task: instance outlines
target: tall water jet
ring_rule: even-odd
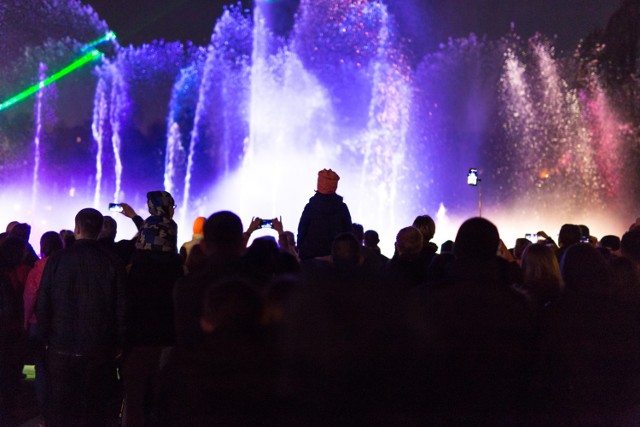
[[[122,177],[123,173],[122,144],[125,123],[129,121],[131,110],[129,95],[129,89],[120,55],[110,61],[105,59],[104,64],[97,69],[98,81],[94,98],[92,129],[92,135],[97,147],[95,161],[96,166],[94,200],[94,206],[98,207],[104,204],[103,196],[104,190],[110,191],[109,201],[117,201],[122,199]]]
[[[505,52],[504,73],[501,82],[501,87],[505,101],[504,117],[504,128],[508,137],[512,139],[508,147],[510,157],[519,162],[523,162],[514,173],[507,172],[507,184],[511,186],[524,187],[528,186],[532,177],[536,177],[538,173],[545,173],[540,171],[537,159],[541,150],[540,142],[535,131],[536,119],[531,92],[525,73],[525,67],[517,57],[514,51],[510,49]]]
[[[175,200],[182,200],[182,193],[185,182],[190,131],[194,126],[195,109],[201,78],[201,72],[195,64],[180,71],[179,77],[174,86],[169,107],[169,113],[167,121],[167,140],[165,158],[164,189],[173,195]]]
[[[122,124],[126,119],[128,112],[128,100],[127,93],[128,89],[122,71],[119,66],[119,61],[113,67],[113,72],[110,103],[111,107],[110,116],[110,123],[112,131],[112,135],[111,139],[112,145],[114,166],[115,184],[113,195],[113,200],[119,200],[121,197],[121,188],[123,167],[121,157],[122,131]]]
[[[34,164],[32,190],[32,206],[35,207],[35,203],[37,199],[38,182],[41,156],[41,150],[40,146],[42,137],[43,103],[44,91],[39,91],[36,96],[35,110],[34,114],[36,123],[34,142]],[[39,63],[39,81],[42,82],[46,77],[47,68],[45,63]]]
[[[34,113],[35,129],[33,143],[33,165],[31,194],[32,198],[32,209],[35,209],[39,194],[41,183],[41,177],[44,171],[42,166],[46,164],[45,152],[47,151],[42,144],[52,139],[48,135],[51,133],[56,122],[55,105],[57,98],[57,92],[55,83],[44,87],[42,82],[47,79],[48,66],[44,63],[40,62],[38,65],[38,72],[40,85],[40,89],[36,94],[34,109]]]
[[[103,171],[102,161],[104,145],[111,130],[107,128],[109,115],[109,101],[107,96],[108,90],[108,83],[105,76],[100,75],[96,88],[96,93],[94,97],[94,102],[92,128],[92,132],[93,138],[96,144],[95,171],[95,185],[93,206],[100,207],[102,185]]]
[[[627,193],[627,183],[623,182],[624,170],[623,155],[622,151],[623,133],[627,127],[620,120],[599,79],[591,81],[591,97],[586,102],[586,110],[585,115],[589,124],[589,130],[594,140],[594,150],[595,162],[599,171],[599,179],[595,185],[600,191],[606,201],[619,201],[620,195]]]
[[[364,144],[360,191],[363,193],[372,189],[376,197],[374,206],[367,206],[358,213],[362,217],[366,211],[369,217],[375,211],[375,216],[369,219],[377,229],[387,224],[397,224],[396,211],[388,209],[389,206],[397,206],[401,179],[405,177],[406,157],[406,140],[409,123],[409,114],[411,98],[410,89],[410,75],[399,52],[394,47],[394,42],[389,21],[389,16],[385,6],[378,4],[380,17],[379,41],[377,54],[373,62],[372,92],[367,129]],[[360,198],[361,207],[365,198]]]
[[[260,4],[254,10],[253,46],[250,79],[249,118],[249,136],[243,163],[238,172],[239,186],[248,188],[249,200],[244,205],[251,209],[257,209],[266,214],[273,215],[291,212],[291,190],[297,185],[292,180],[310,167],[319,168],[330,158],[335,158],[335,152],[330,145],[333,141],[333,114],[327,94],[316,78],[306,70],[297,55],[268,29]]]
[[[252,32],[251,20],[243,14],[239,7],[228,7],[215,26],[202,71],[193,125],[190,136],[182,204],[182,212],[187,212],[190,204],[198,210],[209,201],[207,193],[219,177],[233,170],[241,161],[243,156],[245,140],[248,134],[248,124],[246,114],[249,80],[248,75],[250,67]]]
[[[177,179],[179,172],[179,168],[186,158],[185,152],[181,144],[181,133],[179,124],[170,119],[168,123],[167,143],[165,161],[165,167],[164,190],[176,196],[176,187],[174,183]]]

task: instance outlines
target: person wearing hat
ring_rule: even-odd
[[[180,251],[180,255],[185,263],[190,252],[192,248],[200,243],[204,237],[203,230],[206,219],[205,217],[199,216],[194,220],[193,227],[193,233],[192,240],[186,242],[181,246]]]
[[[343,197],[336,194],[337,187],[340,177],[330,169],[324,169],[318,172],[317,191],[310,199],[305,207],[301,216],[298,228],[298,246],[300,259],[303,260],[330,255],[333,240],[338,234],[351,231],[352,224],[351,217],[348,207],[343,201]]]

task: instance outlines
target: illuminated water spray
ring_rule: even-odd
[[[523,196],[541,203],[548,203],[555,208],[567,211],[583,209],[585,203],[595,206],[605,206],[615,200],[623,190],[620,178],[621,165],[619,160],[620,126],[596,74],[592,71],[586,80],[587,84],[584,88],[571,87],[561,75],[559,61],[553,58],[553,52],[547,44],[537,41],[531,44],[531,53],[526,66],[511,49],[505,54],[504,73],[501,80],[505,119],[504,124],[506,134],[510,144],[513,184],[525,188],[538,188],[539,192],[523,191]]]
[[[183,201],[184,213],[189,205],[203,210],[210,201],[209,194],[213,185],[236,170],[242,162],[248,137],[248,120],[250,81],[252,35],[253,27],[250,17],[242,12],[239,8],[235,7],[226,10],[216,24],[203,67],[190,143],[187,171]]]
[[[194,123],[194,114],[189,113],[193,110],[193,99],[198,99],[198,92],[201,76],[196,66],[192,65],[182,70],[173,88],[167,121],[167,138],[165,158],[164,181],[164,189],[172,194],[175,200],[181,200],[185,182],[190,134]]]
[[[43,129],[42,123],[43,119],[43,102],[44,92],[40,90],[37,94],[34,114],[36,123],[35,127],[34,148],[34,165],[33,172],[32,195],[32,202],[34,205],[37,198],[38,183],[41,155],[41,144]],[[43,81],[46,77],[47,68],[45,63],[39,63],[39,75],[40,81]]]
[[[238,172],[241,186],[248,189],[251,196],[245,205],[271,215],[276,215],[291,209],[291,189],[296,187],[295,177],[301,177],[316,169],[337,165],[335,154],[330,146],[334,122],[333,113],[328,95],[318,80],[305,69],[299,57],[286,46],[274,46],[278,41],[272,37],[268,31],[261,8],[257,7],[254,12],[253,53],[250,79],[249,138],[243,163]],[[252,203],[251,199],[262,201],[262,207]],[[256,181],[262,185],[255,186]],[[312,192],[313,187],[306,191]]]
[[[402,174],[401,169],[405,161],[406,139],[409,125],[410,95],[410,78],[398,53],[394,48],[394,42],[389,24],[389,16],[384,6],[377,4],[369,6],[379,8],[376,12],[380,14],[380,28],[377,54],[373,64],[372,99],[369,108],[368,130],[365,136],[361,186],[361,191],[364,195],[372,189],[375,196],[375,216],[367,209],[367,215],[377,227],[387,224],[396,224],[395,212],[387,207],[397,205],[399,193],[398,184]],[[364,200],[359,200],[361,207]],[[360,216],[364,216],[364,212],[360,212]]]
[[[203,74],[200,86],[193,125],[190,135],[184,180],[184,188],[182,196],[181,212],[186,213],[189,208],[189,202],[191,194],[191,183],[194,172],[196,162],[197,150],[202,142],[201,139],[204,139],[206,132],[206,118],[210,103],[207,97],[207,93],[206,89],[212,80],[215,70],[215,53],[213,49],[209,48],[207,58],[205,62]],[[167,172],[165,169],[165,177]]]
[[[597,177],[598,181],[593,186],[602,192],[605,200],[615,200],[625,193],[626,188],[622,178],[623,162],[622,154],[623,134],[630,128],[621,122],[618,114],[612,106],[598,76],[592,75],[590,99],[586,99],[585,118],[589,124],[585,126],[589,131],[593,139],[594,161],[599,173]]]
[[[101,76],[98,81],[94,101],[92,127],[93,138],[96,143],[96,152],[95,165],[96,173],[95,175],[94,206],[100,206],[101,196],[103,170],[102,163],[102,159],[105,139],[107,140],[109,131],[108,126],[109,101],[107,96],[108,90],[108,84],[104,76]]]
[[[538,165],[536,160],[540,154],[539,141],[534,131],[536,120],[534,108],[529,85],[525,73],[525,66],[521,63],[512,50],[507,50],[505,54],[504,71],[501,81],[503,96],[506,100],[504,126],[506,131],[513,139],[510,149],[516,157],[515,161],[526,160],[522,167],[528,169],[524,179],[536,175]],[[519,180],[523,180],[522,176],[514,175]]]
[[[638,126],[627,122],[599,74],[598,64],[585,68],[580,58],[557,58],[551,43],[538,36],[524,42],[511,34],[494,41],[469,38],[453,40],[421,58],[412,58],[383,0],[301,0],[290,33],[272,34],[279,1],[256,1],[253,13],[229,6],[217,22],[208,47],[159,42],[137,47],[114,47],[95,70],[82,78],[95,81],[91,148],[74,144],[73,160],[63,159],[58,170],[72,170],[55,184],[67,189],[66,178],[79,190],[74,202],[86,204],[82,197],[92,198],[95,207],[105,207],[105,199],[138,203],[148,191],[163,187],[174,195],[182,236],[195,217],[223,209],[236,211],[246,223],[252,216],[272,217],[282,215],[287,229],[295,230],[301,210],[315,188],[318,169],[333,168],[342,176],[338,190],[352,210],[353,219],[379,232],[388,241],[419,214],[438,215],[438,224],[455,227],[457,218],[476,213],[477,195],[465,186],[466,170],[477,165],[483,176],[483,212],[490,218],[518,205],[519,219],[552,210],[564,216],[608,208],[632,192],[625,187],[623,166],[633,154],[631,145]],[[85,46],[75,61],[49,77],[41,69],[38,83],[0,104],[1,111],[37,93],[34,111],[34,167],[24,175],[33,198],[43,192],[38,186],[49,171],[40,156],[47,131],[43,112],[48,96],[40,89],[83,65],[104,57],[96,48],[115,39],[111,33]],[[68,167],[76,158],[85,163]]]
[[[110,202],[121,200],[123,164],[121,156],[123,125],[127,122],[130,111],[130,106],[128,94],[128,86],[123,75],[120,62],[116,60],[112,62],[106,62],[100,71],[94,99],[92,133],[96,146],[95,166],[96,170],[95,179],[94,206],[98,207],[104,205],[103,195],[105,191],[114,191],[108,198]]]
[[[128,113],[128,89],[122,74],[122,70],[118,68],[117,64],[114,64],[113,77],[110,103],[111,107],[110,118],[112,133],[111,141],[112,145],[114,163],[115,185],[113,196],[113,200],[121,200],[121,195],[122,174],[123,168],[120,152],[122,144],[122,125]]]

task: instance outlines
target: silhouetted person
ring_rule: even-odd
[[[8,232],[9,236],[18,238],[28,243],[30,237],[31,227],[28,223],[15,223]]]
[[[364,247],[368,249],[372,254],[370,257],[370,261],[376,264],[377,268],[384,269],[386,265],[389,260],[389,258],[382,254],[379,245],[378,247],[380,241],[378,233],[374,230],[367,230],[364,234]]]
[[[203,238],[203,228],[207,218],[199,216],[195,219],[193,225],[193,232],[192,239],[181,246],[180,250],[180,254],[183,259],[183,262],[186,262],[190,252],[193,247],[198,245]]]
[[[362,256],[360,252],[360,243],[356,236],[351,233],[351,238],[348,233],[340,233],[334,240],[332,244],[331,255],[331,261],[335,268],[346,269],[357,267],[362,260]]]
[[[65,249],[66,248],[72,246],[76,239],[76,237],[73,231],[64,229],[59,232],[59,233],[63,241]]]
[[[352,232],[361,246],[362,245],[364,244],[364,229],[362,225],[357,223],[352,223]]]
[[[243,227],[240,218],[234,213],[227,211],[223,211],[212,214],[206,221],[204,227],[204,239],[199,243],[207,259],[205,267],[179,280],[174,287],[174,303],[177,346],[191,347],[200,344],[204,337],[200,325],[200,320],[205,292],[210,284],[225,278],[239,276],[247,278],[247,269],[242,256],[244,249]]]
[[[529,240],[530,239],[524,238],[517,238],[516,243],[512,251],[512,254],[515,259],[518,263],[521,263],[522,261],[523,252],[525,251],[527,247],[534,243]]]
[[[384,268],[385,263],[380,255],[379,248],[377,252],[373,249],[365,245],[364,244],[364,229],[362,225],[357,223],[352,223],[352,233],[356,239],[359,245],[359,250],[360,254],[363,258],[363,262],[372,268],[376,268],[382,272]]]
[[[634,262],[628,258],[618,256],[614,256],[607,259],[611,267],[612,277],[612,282],[609,294],[614,301],[637,319],[640,326],[640,272]]]
[[[434,220],[428,215],[420,215],[415,218],[412,225],[419,230],[423,237],[423,244],[422,253],[423,263],[428,267],[436,253],[438,248],[436,244],[432,243],[431,240],[434,236],[436,231],[436,226]]]
[[[25,246],[23,241],[15,237],[7,237],[0,246],[0,425],[7,426],[17,426],[18,395],[20,391],[20,385],[25,339],[23,325],[22,286],[18,281],[16,272],[24,262]]]
[[[275,239],[271,236],[264,236],[254,239],[252,243],[247,249],[244,254],[244,258],[254,277],[256,282],[262,285],[266,285],[273,277],[276,273],[281,252]]]
[[[379,246],[380,241],[378,233],[374,230],[367,230],[364,234],[364,245],[370,248],[376,252],[376,253],[381,254],[381,250]]]
[[[406,311],[398,292],[387,292],[385,287],[375,285],[375,279],[380,280],[380,275],[369,280],[364,264],[360,265],[359,245],[352,233],[347,232],[338,235],[334,241],[330,261],[315,260],[316,271],[305,270],[302,281],[287,297],[281,313],[281,373],[279,377],[279,396],[282,402],[279,414],[284,421],[299,425],[362,425],[399,423],[401,418],[395,418],[403,409],[403,399],[412,392],[405,387],[405,380],[408,374],[406,359],[415,355],[407,346],[408,325],[402,320]],[[324,269],[318,266],[319,262],[324,262]]]
[[[533,318],[525,298],[513,289],[512,265],[496,255],[500,240],[497,228],[484,218],[472,218],[463,223],[457,233],[454,248],[455,259],[439,287],[427,289],[422,308],[425,333],[430,339],[426,343],[422,391],[418,395],[423,397],[423,403],[434,415],[436,421],[446,424],[486,423],[497,424],[513,423],[525,405],[533,338]]]
[[[5,230],[7,234],[7,236],[18,223],[19,225],[19,221],[12,221],[8,223]]]
[[[402,228],[398,233],[395,241],[396,255],[387,263],[386,272],[387,279],[391,286],[414,287],[426,282],[428,266],[431,260],[430,256],[425,256],[423,249],[423,235],[415,226]]]
[[[620,237],[613,235],[606,235],[601,238],[598,244],[598,246],[603,248],[607,248],[613,256],[621,256],[621,241]]]
[[[635,228],[625,233],[624,233],[621,239],[620,247],[621,255],[626,258],[633,260],[640,272],[640,228]]]
[[[558,238],[558,243],[559,247],[556,251],[556,256],[559,263],[562,261],[562,258],[566,249],[574,244],[581,242],[582,235],[582,231],[578,225],[570,224],[565,224],[561,227]]]
[[[40,250],[41,258],[35,264],[33,269],[29,272],[24,291],[24,324],[26,330],[30,330],[32,325],[36,325],[35,309],[37,294],[39,288],[42,275],[49,256],[63,249],[64,244],[59,234],[54,231],[48,231],[41,236],[40,243]]]
[[[318,172],[317,192],[305,207],[301,216],[298,228],[298,249],[301,260],[318,257],[328,256],[331,251],[331,246],[334,238],[341,232],[351,232],[352,224],[350,212],[342,197],[336,194],[339,177],[334,171],[325,169]]]
[[[38,258],[30,244],[22,236],[20,237],[9,235],[2,243],[6,245],[4,250],[6,257],[10,252],[11,259],[19,259],[19,264],[10,270],[12,282],[17,288],[22,295],[28,275]],[[19,228],[22,224],[18,224],[13,228]]]
[[[36,261],[33,269],[29,272],[24,291],[24,325],[29,337],[29,348],[34,361],[36,377],[35,382],[37,400],[41,411],[44,411],[45,380],[44,359],[44,347],[37,335],[37,320],[35,314],[37,295],[44,269],[50,256],[62,250],[64,244],[59,234],[53,230],[45,233],[41,236],[40,243],[40,253],[42,258]]]
[[[116,380],[115,359],[124,340],[125,294],[125,267],[118,258],[102,247],[96,240],[102,227],[103,217],[96,209],[87,208],[79,211],[75,218],[75,234],[77,239],[73,245],[52,255],[48,260],[44,270],[38,295],[36,311],[39,335],[46,348],[46,376],[45,423],[49,426],[92,425],[104,425],[111,421],[108,406],[115,392]]]
[[[103,226],[101,231],[98,237],[98,241],[105,246],[108,250],[114,251],[115,240],[117,233],[117,223],[112,217],[108,216],[104,216],[103,221]]]
[[[135,249],[135,245],[138,238],[139,232],[145,220],[139,215],[138,215],[132,207],[126,203],[120,203],[122,210],[121,214],[128,218],[130,218],[138,231],[132,238],[124,239],[115,242],[115,233],[117,230],[117,225],[114,220],[113,222],[105,218],[107,223],[104,227],[104,236],[109,236],[109,240],[103,240],[101,235],[100,240],[112,248],[112,249],[125,264],[125,265],[129,264],[132,255]],[[112,244],[108,243],[112,234],[115,243]],[[151,211],[153,208],[153,204],[149,208],[151,215],[155,215]]]
[[[367,289],[376,288],[382,285],[384,270],[374,263],[368,262],[361,252],[362,247],[352,232],[345,232],[337,235],[333,242],[330,256],[325,259],[310,259],[302,263],[303,274],[306,282],[315,284],[332,283],[339,286],[357,287]]]
[[[590,230],[588,226],[583,224],[579,224],[578,227],[580,228],[581,236],[581,242],[586,243],[588,243],[591,236],[590,234]]]
[[[272,236],[262,236],[254,240],[244,253],[243,259],[247,267],[247,274],[251,275],[253,284],[262,289],[268,285],[272,280],[282,275],[297,275],[300,271],[300,265],[296,256],[290,252],[291,246],[279,246]],[[279,241],[284,240],[286,232],[282,232]],[[280,222],[276,219],[273,224],[279,223]]]
[[[39,259],[29,242],[31,230],[31,226],[26,223],[18,223],[13,226],[8,234],[9,237],[14,237],[19,239],[26,243],[26,255],[24,261],[26,265],[30,268],[32,268],[37,260]]]
[[[536,395],[538,422],[569,425],[624,425],[635,423],[629,415],[635,414],[640,382],[640,332],[634,318],[621,307],[615,304],[608,296],[611,283],[611,272],[602,255],[592,246],[584,244],[574,244],[566,250],[561,266],[565,286],[560,298],[543,312],[540,329],[539,359],[536,366]]]
[[[274,367],[272,355],[268,348],[260,321],[263,313],[262,301],[259,295],[251,285],[241,280],[224,280],[212,283],[205,294],[199,324],[204,336],[201,344],[189,349],[180,347],[172,354],[163,374],[161,398],[161,409],[164,413],[159,421],[161,425],[173,426],[240,425],[257,425],[273,423],[273,416],[276,412],[273,399],[274,381]]]
[[[199,244],[192,246],[191,250],[190,250],[184,265],[185,274],[190,274],[200,270],[206,267],[207,258],[203,251],[201,246]]]
[[[524,251],[522,257],[521,267],[523,271],[524,279],[522,286],[517,287],[521,290],[529,297],[536,309],[541,309],[548,303],[557,299],[564,285],[561,275],[559,264],[552,249],[545,245],[540,243],[528,245]]]
[[[441,244],[440,250],[441,254],[449,253],[453,254],[454,250],[454,242],[450,240],[447,240]]]

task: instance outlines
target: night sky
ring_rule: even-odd
[[[425,53],[436,48],[439,43],[445,42],[450,37],[463,37],[472,32],[479,36],[487,35],[491,39],[498,38],[508,32],[512,22],[515,23],[517,33],[526,38],[538,32],[551,37],[557,35],[556,46],[563,50],[572,50],[579,40],[597,28],[604,28],[611,14],[619,7],[621,0],[399,0],[387,0],[390,9],[400,24],[404,36],[411,39],[414,50],[419,53]],[[121,44],[132,44],[137,45],[157,39],[191,41],[199,45],[207,44],[217,17],[221,14],[224,4],[233,4],[237,1],[223,0],[83,0],[94,8],[98,14],[118,36]],[[281,5],[293,9],[299,0],[278,0]],[[251,7],[253,0],[243,0],[244,7]]]

